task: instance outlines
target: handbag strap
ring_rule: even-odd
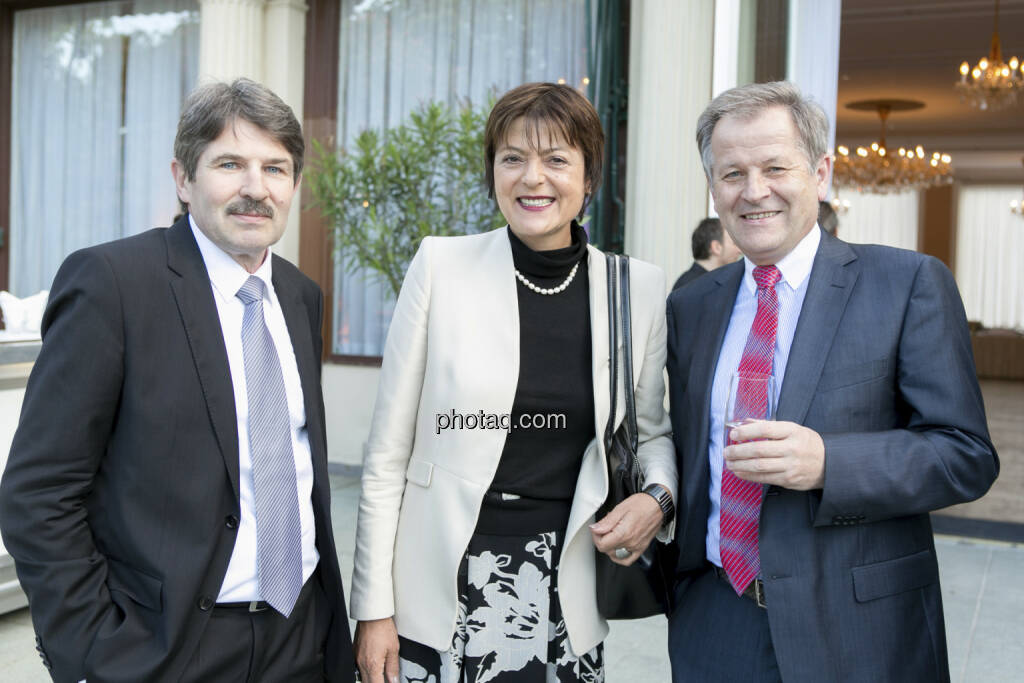
[[[638,432],[633,385],[633,373],[629,276],[629,258],[606,252],[609,331],[609,365],[610,409],[605,434],[605,446],[609,446],[613,437],[617,405],[617,396],[619,361],[618,346],[622,347],[623,388],[624,392],[625,412],[624,420],[632,451],[636,452],[638,444]]]
[[[607,294],[609,331],[609,373],[610,395],[610,409],[604,437],[606,452],[610,446],[613,434],[617,405],[617,387],[618,365],[617,343],[618,335],[618,308],[616,299],[617,287],[617,258],[615,254],[606,253]]]
[[[632,452],[636,454],[638,447],[638,431],[633,383],[633,368],[631,322],[630,293],[629,256],[622,256],[619,260],[619,290],[620,294],[623,358],[624,390],[625,406],[626,410],[625,419]]]

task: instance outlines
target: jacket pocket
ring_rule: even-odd
[[[423,460],[411,459],[407,467],[406,479],[413,483],[426,488],[430,486],[432,478],[433,464]]]
[[[920,588],[937,583],[938,579],[937,561],[932,550],[927,549],[914,554],[880,562],[854,567],[852,571],[855,597],[858,602],[864,602]]]
[[[122,562],[108,558],[108,571],[107,586],[110,591],[122,593],[138,604],[149,609],[156,611],[162,611],[162,581],[132,568]]]
[[[874,381],[887,375],[889,364],[888,359],[883,358],[877,360],[825,370],[822,374],[818,387],[818,391],[822,392]]]

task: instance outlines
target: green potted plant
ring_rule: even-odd
[[[315,203],[329,222],[334,246],[348,268],[366,268],[386,281],[394,294],[398,294],[406,269],[424,236],[431,235],[452,235],[471,234],[498,227],[505,222],[493,201],[489,199],[484,185],[483,136],[488,107],[476,109],[467,103],[454,108],[438,102],[429,102],[412,111],[404,123],[381,132],[370,128],[358,134],[350,148],[329,150],[314,140],[314,159],[305,176]]]

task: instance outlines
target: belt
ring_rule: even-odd
[[[237,611],[242,610],[253,613],[262,612],[271,609],[268,603],[264,601],[245,601],[241,602],[219,602],[214,605],[214,610],[230,610]]]
[[[764,589],[762,580],[755,578],[746,588],[741,595],[754,601],[758,607],[766,609],[766,602]],[[724,569],[716,565],[712,565],[717,576],[732,587],[732,585]]]

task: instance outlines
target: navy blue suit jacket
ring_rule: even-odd
[[[918,253],[873,245],[851,245],[822,233],[782,384],[777,419],[805,425],[822,435],[825,446],[825,488],[806,492],[767,486],[761,513],[759,545],[772,639],[782,678],[788,681],[932,681],[949,679],[940,587],[929,511],[981,497],[998,475],[998,459],[989,438],[963,306],[951,273],[939,260]],[[680,580],[704,566],[709,503],[708,427],[711,387],[720,350],[744,270],[742,261],[715,270],[668,297],[668,367],[671,414],[680,475],[677,533]]]

